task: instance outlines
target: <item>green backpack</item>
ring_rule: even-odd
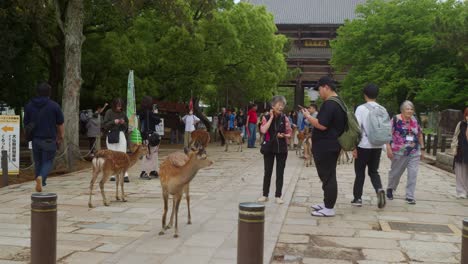
[[[347,115],[347,120],[343,134],[338,138],[339,143],[344,151],[351,151],[355,149],[361,140],[361,130],[358,122],[353,112],[348,110],[348,109],[344,102],[340,99],[336,97],[331,97],[327,100],[333,101],[339,104],[342,109]]]

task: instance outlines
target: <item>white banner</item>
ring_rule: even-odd
[[[19,165],[20,155],[19,151],[20,131],[20,115],[0,115],[0,150],[2,151],[6,150],[8,154],[8,174],[13,175],[19,174]]]

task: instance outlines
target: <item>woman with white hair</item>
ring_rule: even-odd
[[[273,169],[274,161],[276,158],[276,182],[275,203],[280,204],[285,203],[282,199],[283,178],[288,152],[288,146],[287,139],[291,138],[292,129],[288,117],[283,112],[286,105],[286,100],[284,96],[274,96],[271,101],[271,106],[272,108],[269,113],[262,117],[262,121],[260,129],[264,135],[262,144],[261,145],[261,152],[264,157],[264,169],[263,192],[263,196],[258,199],[259,202],[264,202],[268,201],[271,180]]]
[[[421,127],[414,115],[415,111],[413,103],[409,101],[405,101],[401,105],[400,109],[401,113],[393,118],[392,133],[392,141],[387,146],[387,155],[391,162],[391,168],[389,174],[387,193],[387,197],[389,200],[393,200],[393,192],[397,190],[402,174],[407,169],[406,203],[411,204],[416,204],[415,195],[415,189],[420,160],[424,158],[424,145]]]

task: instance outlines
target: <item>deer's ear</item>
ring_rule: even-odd
[[[187,147],[184,147],[184,152],[187,156],[189,153],[189,151]]]

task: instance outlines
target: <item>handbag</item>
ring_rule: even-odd
[[[151,133],[150,135],[149,133],[148,140],[148,144],[152,147],[154,147],[159,145],[161,140],[159,134],[155,133]]]
[[[113,130],[109,130],[107,137],[108,137],[108,143],[112,144],[119,143],[120,131],[119,129],[111,129]]]

